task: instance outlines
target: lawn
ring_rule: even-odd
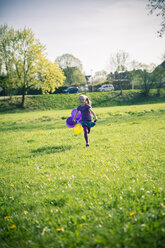
[[[66,118],[70,116],[71,110],[55,110],[21,113],[0,114],[0,184],[0,248],[81,248],[142,248],[163,248],[165,243],[165,196],[164,192],[165,178],[164,158],[165,150],[165,103],[143,105],[94,108],[99,120],[90,135],[90,147],[85,147],[83,133],[77,135],[65,125]]]

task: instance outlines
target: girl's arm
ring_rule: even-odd
[[[90,108],[90,110],[94,117],[97,122],[97,117],[94,111]]]
[[[79,111],[77,110],[74,116],[73,120],[74,122],[76,118]]]

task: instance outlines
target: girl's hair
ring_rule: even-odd
[[[81,98],[85,98],[86,103],[90,105],[90,107],[92,103],[90,99],[85,95],[81,95],[80,94],[79,99]]]

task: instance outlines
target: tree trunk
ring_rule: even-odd
[[[22,90],[22,98],[21,107],[24,108],[25,96],[25,85]]]
[[[157,96],[160,96],[160,88],[157,88]]]
[[[12,99],[12,90],[9,90],[9,95],[11,101]]]
[[[122,95],[122,82],[121,81],[119,82],[120,88],[120,95]]]

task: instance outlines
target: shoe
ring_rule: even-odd
[[[89,144],[86,144],[86,147],[89,147]]]

